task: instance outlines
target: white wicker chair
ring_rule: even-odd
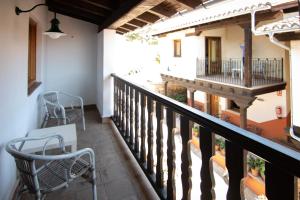
[[[62,124],[73,123],[81,119],[82,123],[83,130],[85,130],[85,121],[83,103],[83,99],[79,96],[75,96],[64,92],[56,91],[48,91],[40,95],[41,96],[42,102],[45,109],[45,115],[44,120],[42,126],[43,127],[47,126],[47,124],[51,119],[55,119],[58,125]]]
[[[97,200],[97,197],[95,163],[95,156],[93,150],[89,148],[82,149],[71,153],[66,153],[64,144],[63,137],[59,135],[54,135],[45,137],[33,138],[27,137],[15,139],[7,143],[6,147],[6,151],[10,153],[14,157],[18,171],[20,175],[20,184],[21,186],[17,192],[17,200],[22,196],[20,194],[26,191],[35,195],[36,199],[40,200],[45,198],[45,194],[67,186],[73,180],[78,177],[82,177],[88,180],[92,184],[93,200]],[[27,153],[22,152],[22,147],[25,142],[29,142],[35,140],[41,140],[45,142],[40,155]],[[48,142],[53,139],[57,139],[61,153],[57,155],[46,155],[47,146]]]

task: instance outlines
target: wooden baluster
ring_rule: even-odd
[[[168,171],[167,190],[167,199],[171,200],[176,199],[176,191],[175,182],[174,177],[175,179],[175,174],[176,162],[175,164],[176,158],[175,148],[174,139],[174,129],[175,131],[174,124],[175,126],[174,119],[174,114],[172,108],[167,108],[167,122],[168,130],[167,149],[167,161]]]
[[[133,139],[134,129],[134,91],[132,87],[130,89],[130,138],[129,142],[131,146],[132,149],[133,147],[133,143],[134,143]]]
[[[294,176],[283,171],[276,166],[272,165],[271,163],[265,162],[265,174],[266,180],[265,178],[266,195],[269,200],[295,200],[297,195],[296,193],[297,191],[297,181],[295,177]]]
[[[142,92],[141,94],[141,148],[140,159],[142,163],[145,163],[146,161],[146,153],[145,144],[146,128],[146,119],[145,112],[146,106],[145,108],[146,102],[146,97]]]
[[[130,86],[126,85],[126,91],[125,95],[126,99],[126,104],[125,104],[126,106],[125,110],[126,114],[125,115],[126,119],[125,128],[125,140],[128,141],[129,139],[129,126],[130,128],[129,121],[129,115],[130,117],[129,109],[130,103],[129,96],[130,90],[129,92],[129,87]]]
[[[121,113],[122,111],[121,122],[121,133],[124,137],[125,125],[125,101],[126,103],[125,98],[125,85],[124,83],[120,83],[122,84],[122,109]]]
[[[241,198],[241,193],[240,189],[241,181],[244,177],[244,153],[242,148],[235,144],[227,140],[225,141],[226,159],[226,165],[228,169],[229,179],[229,184],[227,195],[227,200],[240,200]]]
[[[117,111],[117,89],[116,82],[116,78],[113,78],[113,95],[114,93],[113,106],[114,106],[113,109],[114,114],[113,115],[113,121],[116,122],[117,113],[116,109]]]
[[[191,152],[188,152],[188,143],[191,138],[191,134],[189,120],[188,118],[182,115],[180,117],[180,133],[182,141],[181,163],[181,171],[182,191],[183,193],[182,200],[190,199],[190,186],[189,181],[191,177],[190,178],[189,169],[191,164],[189,159],[189,155],[187,155]]]
[[[121,99],[122,95],[121,86],[120,80],[118,78],[118,127],[121,128],[121,122],[122,124],[121,120],[122,114],[121,115],[122,111],[122,104]]]
[[[156,175],[156,184],[157,188],[162,188],[163,186],[163,117],[163,110],[161,104],[158,102],[156,102],[156,115],[157,121],[156,140],[156,148],[157,156]]]
[[[134,146],[135,146],[134,148],[137,155],[138,155],[140,151],[139,148],[139,144],[140,128],[140,101],[139,94],[138,90],[135,90],[135,139]]]
[[[199,137],[199,141],[202,159],[201,172],[200,171],[201,183],[200,187],[201,191],[201,200],[208,200],[215,199],[215,195],[213,195],[211,191],[212,191],[213,185],[211,176],[213,176],[213,169],[210,168],[210,159],[213,155],[213,142],[214,136],[211,131],[204,127],[200,126]]]
[[[150,174],[151,174],[155,173],[153,171],[154,162],[153,153],[153,113],[154,111],[153,106],[153,102],[151,98],[149,96],[147,99],[148,118],[148,126],[147,130],[148,134],[147,140],[148,138],[148,146],[147,163],[147,169]]]

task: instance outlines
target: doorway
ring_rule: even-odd
[[[206,37],[205,44],[205,54],[207,59],[206,64],[206,75],[222,74],[221,73],[221,37]]]

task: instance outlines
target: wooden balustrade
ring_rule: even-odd
[[[198,199],[205,200],[211,200],[215,198],[214,187],[212,176],[211,158],[214,154],[214,134],[218,134],[226,139],[226,166],[228,170],[229,178],[229,187],[227,193],[227,199],[230,200],[242,199],[241,183],[245,173],[245,151],[250,151],[262,158],[266,161],[266,194],[269,200],[293,200],[296,192],[295,181],[295,177],[300,177],[300,153],[223,121],[193,108],[134,84],[116,75],[111,75],[114,79],[114,115],[112,118],[116,126],[119,130],[125,141],[161,199],[176,199],[176,190],[181,189],[176,187],[175,181],[176,163],[175,161],[176,157],[181,159],[181,177],[176,177],[181,179],[182,187],[182,197],[179,199],[191,199],[191,189],[199,189],[197,188],[192,188],[191,176],[199,176],[201,180],[200,188],[201,194]],[[201,168],[199,173],[191,173],[190,145],[191,137],[191,123],[196,123],[200,125],[200,133],[199,138],[202,163]],[[182,144],[182,150],[181,155],[176,155],[175,134],[181,138]],[[176,116],[180,116],[180,131],[176,126]],[[163,157],[166,156],[167,160],[166,164],[167,172],[163,170],[164,168]],[[167,126],[167,133],[163,133],[164,126]],[[154,119],[156,119],[156,132],[154,129]],[[168,178],[166,182],[164,180],[164,172]],[[164,136],[167,137],[167,143],[164,144]],[[164,153],[164,145],[168,146]],[[157,161],[155,167],[154,163],[154,157]],[[154,146],[153,142],[155,142],[156,149],[154,152]],[[155,133],[156,140],[153,139]]]

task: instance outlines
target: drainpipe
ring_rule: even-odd
[[[291,60],[291,48],[288,46],[283,44],[277,40],[274,36],[274,34],[275,32],[270,31],[266,33],[262,32],[258,32],[255,27],[255,21],[256,23],[255,17],[255,13],[258,11],[265,10],[265,8],[261,9],[259,9],[251,11],[251,27],[252,33],[256,36],[268,34],[270,42],[288,51],[289,53],[290,62]],[[294,134],[293,127],[293,112],[292,114],[293,106],[293,101],[291,97],[291,106],[290,104],[291,110],[291,126],[289,132],[290,136],[294,139],[300,142],[300,138]],[[290,94],[292,94],[292,78],[291,80],[292,72],[292,67],[290,67]],[[267,5],[270,9],[271,8],[271,4],[268,3]],[[300,11],[300,6],[299,8],[299,13]]]

